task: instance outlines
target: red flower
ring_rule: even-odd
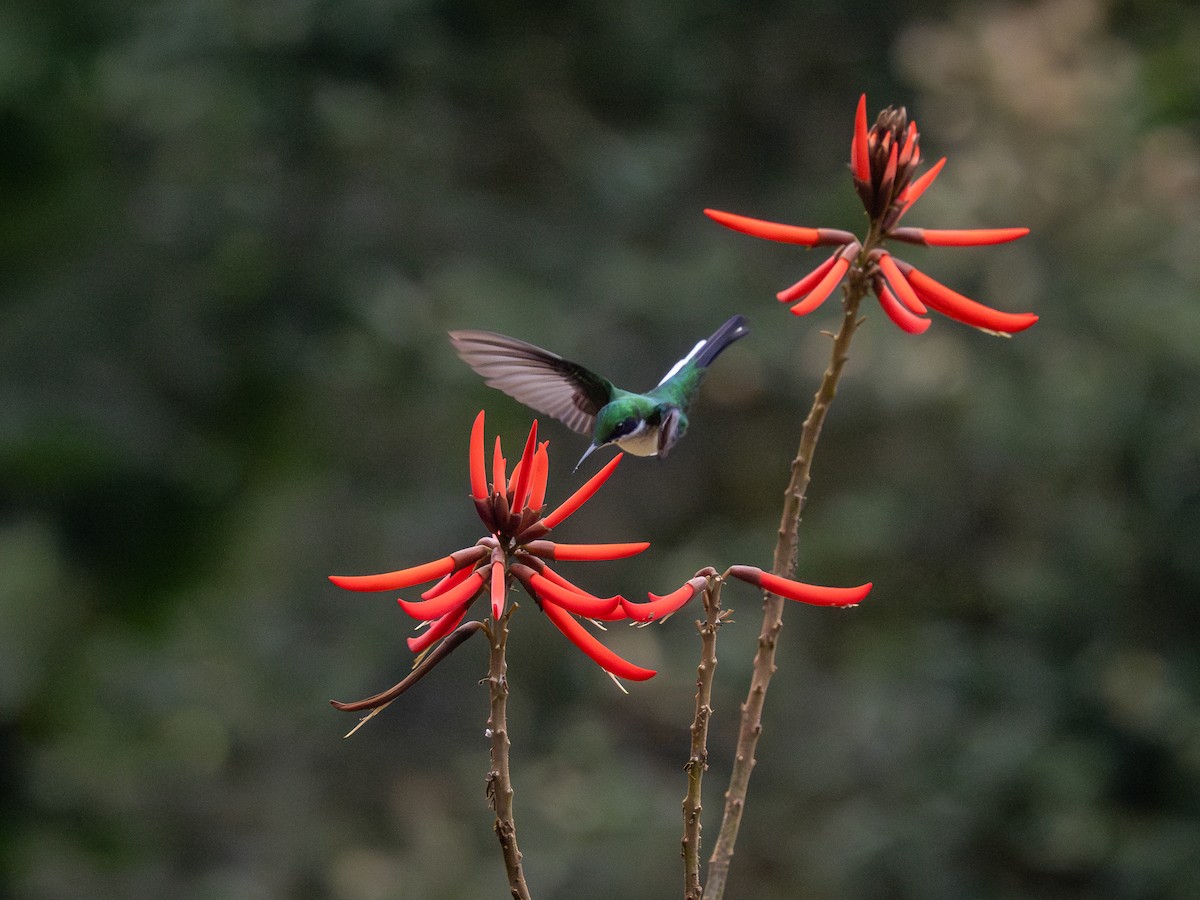
[[[847,607],[856,605],[864,599],[872,588],[872,583],[846,588],[819,586],[796,581],[767,573],[756,567],[734,565],[726,573],[726,577],[735,577],[785,598],[819,606]],[[715,575],[715,569],[703,570],[677,590],[665,596],[650,595],[650,603],[633,603],[622,598],[620,602],[626,616],[638,622],[660,621],[676,612],[706,588],[709,574]]]
[[[397,590],[439,580],[416,601],[398,600],[404,612],[430,624],[426,632],[407,641],[413,653],[422,653],[457,628],[476,599],[488,588],[493,620],[503,616],[508,587],[515,577],[556,627],[581,650],[611,674],[633,680],[646,680],[657,673],[626,661],[601,644],[574,618],[624,619],[623,597],[597,598],[561,576],[547,565],[552,561],[621,559],[647,550],[649,543],[565,544],[543,539],[552,529],[581,507],[613,473],[621,458],[619,454],[554,511],[544,513],[549,462],[546,442],[537,443],[537,422],[533,423],[521,458],[509,477],[498,437],[493,450],[491,489],[488,485],[484,443],[484,412],[479,412],[472,430],[469,455],[471,493],[479,516],[490,533],[475,545],[425,564],[385,574],[362,576],[329,576],[338,587],[358,591]]]
[[[831,294],[853,265],[862,267],[885,314],[905,332],[917,334],[928,329],[927,306],[961,322],[989,332],[1010,335],[1031,326],[1039,318],[1031,313],[1012,314],[986,307],[955,292],[907,264],[895,259],[881,247],[888,240],[935,246],[975,246],[1013,241],[1029,233],[1027,228],[948,230],[898,227],[899,220],[932,183],[945,163],[944,157],[920,177],[913,178],[921,161],[917,123],[908,121],[905,109],[886,108],[868,131],[865,94],[859,100],[851,149],[851,170],[856,191],[864,204],[872,225],[866,248],[848,231],[790,226],[706,208],[705,215],[733,230],[771,240],[808,246],[833,246],[839,248],[817,268],[795,284],[776,295],[781,302],[794,302],[790,312],[802,316],[818,308]]]

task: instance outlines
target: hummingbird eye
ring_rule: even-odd
[[[614,431],[614,439],[618,439],[630,435],[637,431],[639,424],[639,420],[635,417],[629,417],[619,422]]]

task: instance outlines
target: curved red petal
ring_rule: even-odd
[[[827,606],[849,606],[856,605],[867,596],[873,585],[869,583],[849,588],[818,586],[783,578],[764,572],[761,579],[761,586],[771,592],[787,598],[814,605]]]
[[[577,647],[605,670],[618,677],[639,681],[646,680],[654,676],[657,672],[636,665],[624,659],[602,644],[595,638],[576,620],[567,612],[550,601],[543,605],[543,610],[552,623]]]
[[[906,332],[912,334],[921,334],[931,326],[931,320],[917,316],[902,304],[884,283],[880,282],[876,286],[875,293],[882,309],[892,322]]]
[[[627,617],[638,622],[645,622],[664,618],[677,611],[695,596],[698,588],[690,581],[676,590],[662,597],[648,592],[649,602],[635,603],[622,598],[620,604]]]
[[[900,167],[914,166],[919,163],[919,152],[917,149],[918,133],[915,121],[911,121],[908,126],[904,145],[900,153],[898,162]]]
[[[387,573],[363,576],[348,576],[332,575],[328,577],[330,581],[341,588],[354,591],[375,591],[396,590],[427,582],[451,572],[455,566],[454,556],[448,556],[422,565]]]
[[[729,574],[784,598],[819,606],[836,606],[840,607],[856,605],[867,596],[873,585],[869,583],[850,588],[829,587],[807,584],[767,573],[757,567],[743,566],[730,567]]]
[[[465,581],[432,600],[412,602],[399,598],[398,603],[407,614],[416,619],[425,620],[438,619],[460,605],[471,601],[479,594],[484,582],[484,575],[476,569]]]
[[[443,594],[448,590],[460,584],[468,578],[473,570],[468,566],[463,566],[445,577],[435,585],[421,594],[422,599],[427,600],[432,599]]]
[[[548,441],[541,442],[534,456],[534,463],[530,489],[529,507],[535,510],[540,509],[544,504],[547,487],[549,462],[547,449]]]
[[[507,590],[504,563],[498,560],[492,563],[490,577],[491,601],[493,620],[498,622],[503,613]]]
[[[454,630],[465,616],[471,601],[466,601],[458,609],[452,610],[432,623],[425,631],[406,640],[407,645],[413,654],[419,654],[450,632]]]
[[[705,215],[722,225],[736,231],[764,239],[807,246],[813,246],[820,242],[822,237],[818,229],[784,224],[743,216],[713,209],[704,209]]]
[[[791,302],[809,293],[825,276],[836,262],[839,254],[834,253],[818,267],[791,286],[777,293],[777,299],[781,302]]]
[[[533,471],[533,460],[537,445],[537,422],[535,418],[532,423],[525,447],[519,465],[519,471],[514,468],[515,487],[512,492],[512,510],[517,511],[523,509],[527,499]]]
[[[922,299],[931,307],[946,316],[975,327],[1007,334],[1015,333],[1028,328],[1038,321],[1038,315],[1030,313],[1008,313],[985,306],[950,289],[911,266],[905,268],[906,278]]]
[[[790,312],[795,315],[801,316],[813,311],[821,305],[834,290],[849,268],[849,262],[843,256],[839,256],[819,284],[810,292],[806,298],[790,308]]]
[[[852,170],[854,176],[859,182],[870,183],[870,173],[868,145],[866,98],[865,93],[860,98],[856,112],[854,134],[852,140],[851,154]]]
[[[611,475],[624,455],[619,452],[616,456],[572,495],[551,513],[543,518],[542,522],[548,528],[552,529],[576,511],[596,492]]]
[[[926,308],[910,285],[890,254],[882,253],[878,259],[879,268],[888,282],[894,289],[900,301],[912,312],[919,315],[927,312]]]
[[[493,458],[493,492],[506,497],[506,488],[507,484],[506,473],[506,462],[503,457],[502,452],[501,440],[499,435],[497,435],[494,447]]]
[[[898,198],[902,206],[900,215],[904,214],[920,197],[934,181],[946,163],[947,158],[943,157],[928,170],[915,180],[903,191]]]
[[[482,409],[475,419],[472,429],[469,448],[469,463],[471,490],[473,498],[477,500],[485,500],[489,496],[487,488],[485,462],[484,435],[485,413]]]
[[[607,615],[619,605],[620,597],[601,598],[585,593],[573,585],[568,589],[536,572],[529,577],[529,583],[544,601],[555,604],[575,614],[590,617]]]
[[[1008,228],[978,229],[920,229],[924,244],[931,246],[979,246],[1000,244],[1016,240],[1029,234],[1030,229],[1023,227]]]
[[[568,544],[554,542],[551,558],[557,561],[597,561],[623,559],[642,553],[650,546],[649,542],[609,543],[599,544]]]

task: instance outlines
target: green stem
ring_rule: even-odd
[[[490,663],[487,681],[490,697],[490,712],[487,727],[491,740],[491,767],[486,781],[488,798],[496,816],[494,828],[500,843],[513,900],[531,900],[522,867],[522,855],[517,845],[516,828],[512,810],[513,791],[509,771],[509,740],[506,721],[506,708],[508,693],[505,652],[508,635],[508,620],[517,607],[513,605],[488,631],[490,640]]]
[[[784,494],[784,502],[772,570],[774,574],[790,578],[794,574],[798,548],[798,530],[810,480],[813,457],[830,406],[835,397],[853,335],[860,323],[859,308],[869,286],[867,271],[868,253],[879,241],[873,228],[850,272],[843,303],[844,313],[840,329],[834,337],[830,360],[803,426],[798,452],[791,465],[791,476]],[[702,900],[722,900],[744,809],[758,741],[762,731],[762,712],[768,687],[775,670],[775,659],[778,636],[782,626],[783,598],[766,592],[764,599],[764,613],[748,696],[741,708],[741,722],[721,826],[707,870],[708,878]]]

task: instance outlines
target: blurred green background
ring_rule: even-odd
[[[353,719],[327,706],[390,686],[407,670],[409,622],[389,596],[340,593],[325,574],[383,571],[435,558],[481,536],[467,493],[466,439],[478,408],[516,456],[531,415],[470,373],[443,339],[450,327],[494,328],[545,345],[634,387],[653,385],[668,364],[735,311],[755,329],[714,367],[687,438],[667,462],[631,459],[561,535],[566,540],[652,540],[640,559],[564,568],[596,591],[667,592],[703,565],[769,564],[787,469],[839,315],[834,305],[796,321],[771,296],[817,264],[818,254],[728,233],[699,214],[706,205],[798,224],[862,228],[846,165],[855,100],[906,105],[922,127],[925,157],[951,161],[909,220],[930,227],[1030,225],[1031,237],[1003,248],[903,252],[933,276],[988,304],[1042,315],[1034,329],[1005,342],[939,317],[922,338],[900,334],[871,303],[819,451],[801,538],[800,577],[829,584],[877,583],[869,601],[850,613],[791,606],[728,898],[1197,898],[1200,888],[1200,7],[1188,2],[603,2],[514,4],[306,0],[62,1],[0,8],[0,895],[24,898],[487,898],[506,894],[485,796],[486,653],[474,642],[348,742]],[[517,820],[531,887],[538,898],[680,897],[679,811],[698,643],[688,613],[656,628],[609,630],[608,644],[662,674],[623,696],[526,601],[513,622],[510,705]],[[722,633],[704,836],[710,849],[759,620],[759,597],[736,585],[724,597],[739,615]],[[550,422],[552,503],[581,481],[569,473],[586,441]]]

